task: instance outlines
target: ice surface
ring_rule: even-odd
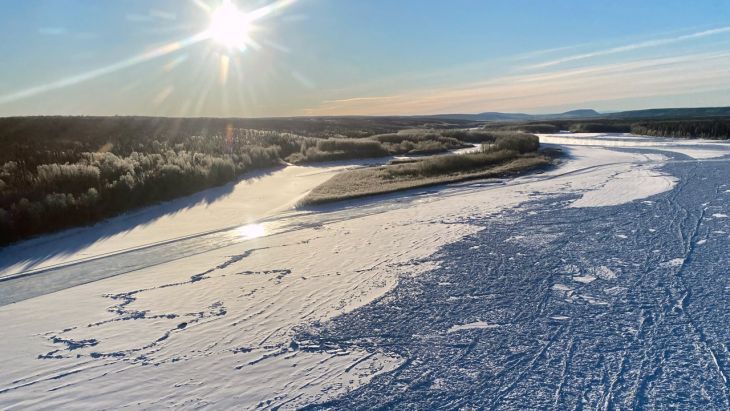
[[[480,329],[491,329],[500,327],[498,324],[491,324],[481,321],[475,321],[467,324],[455,325],[448,329],[447,333],[451,333],[465,330]]]
[[[97,257],[163,242],[249,224],[290,209],[302,197],[310,190],[345,168],[354,167],[358,164],[333,163],[323,166],[292,166],[249,175],[241,181],[205,191],[189,197],[183,198],[122,215],[91,227],[68,230],[0,249],[0,277],[11,275],[30,269],[40,269]]]
[[[560,133],[558,134],[539,134],[541,143],[568,145],[577,145],[603,147],[640,149],[647,148],[683,154],[696,159],[708,159],[720,157],[730,154],[730,144],[713,140],[691,139],[676,139],[656,137],[648,137],[629,134],[615,133]],[[647,159],[653,159],[651,153]]]
[[[117,270],[116,244],[102,239],[57,255],[50,237],[34,241],[44,255],[61,256],[47,272],[0,282],[0,300],[32,291],[36,297],[0,307],[4,345],[0,353],[0,409],[42,408],[296,408],[312,403],[335,409],[372,408],[386,404],[394,408],[576,408],[671,408],[672,403],[694,408],[727,409],[728,315],[723,305],[730,286],[726,266],[728,219],[707,216],[730,213],[723,189],[730,172],[723,158],[698,161],[667,148],[686,148],[683,141],[657,140],[654,146],[614,150],[592,145],[566,144],[570,157],[556,169],[491,185],[471,182],[346,203],[299,214],[286,209],[296,195],[279,197],[281,209],[260,223],[266,212],[234,221],[247,226],[234,241],[197,237],[151,246],[143,253],[120,254],[139,265],[133,271],[96,281],[96,274]],[[195,206],[138,229],[153,238],[168,238],[175,225],[194,231],[206,214],[202,205]],[[211,217],[213,226],[235,217],[235,204],[221,198],[217,207],[232,207],[223,218]],[[45,287],[55,280],[75,282],[75,286],[44,294]],[[97,258],[78,265],[62,265],[83,259],[91,251]],[[82,232],[110,232],[103,224]],[[118,236],[117,248],[135,247]],[[635,191],[619,187],[638,181]]]

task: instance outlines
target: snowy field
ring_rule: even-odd
[[[563,133],[540,136],[543,143],[561,145],[569,154],[562,165],[547,172],[509,180],[477,181],[359,200],[305,211],[290,210],[296,200],[344,166],[288,167],[230,187],[151,208],[94,226],[45,237],[0,250],[0,320],[4,342],[0,355],[0,409],[300,408],[399,408],[596,409],[659,408],[730,409],[730,331],[729,325],[730,261],[730,144],[617,135]]]

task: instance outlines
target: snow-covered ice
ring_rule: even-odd
[[[163,205],[142,212],[156,216],[141,226],[126,222],[126,231],[111,227],[120,220],[23,243],[12,249],[26,254],[1,253],[6,269],[0,288],[0,314],[4,343],[0,356],[0,408],[296,408],[312,403],[331,408],[368,408],[388,402],[394,408],[478,408],[486,403],[498,408],[613,408],[659,407],[681,397],[690,405],[724,408],[730,393],[722,380],[730,355],[723,344],[729,337],[721,301],[729,280],[721,270],[728,239],[721,236],[698,248],[705,237],[728,228],[726,218],[700,219],[697,209],[703,202],[722,215],[730,212],[720,190],[708,188],[726,182],[728,145],[622,136],[620,150],[613,150],[615,138],[560,134],[569,156],[561,166],[541,174],[519,177],[498,185],[470,182],[299,211],[289,208],[312,185],[327,178],[335,169],[286,168],[262,178],[296,179],[289,193],[261,202],[252,193],[266,194],[266,185],[182,208]],[[81,235],[83,248],[65,249],[52,239]],[[219,228],[223,234],[198,235]],[[703,151],[693,159],[687,150]],[[134,262],[127,271],[118,266]]]
[[[451,333],[465,330],[480,329],[491,329],[500,327],[498,324],[492,324],[486,323],[482,321],[476,321],[474,322],[465,324],[455,325],[448,329],[447,333]]]

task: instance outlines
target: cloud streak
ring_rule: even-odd
[[[75,85],[137,65],[172,53],[199,42],[206,38],[204,34],[200,34],[181,41],[175,42],[129,58],[125,60],[73,76],[68,77],[45,84],[33,87],[20,91],[4,95],[0,95],[0,104],[5,104],[51,91]]]
[[[570,62],[588,59],[596,57],[633,51],[648,48],[657,47],[700,38],[726,33],[730,33],[730,25],[723,27],[674,37],[645,41],[597,51],[569,56],[537,64],[527,67],[530,69],[537,69],[551,67]]]
[[[356,97],[325,101],[319,106],[302,112],[307,115],[408,115],[467,112],[496,110],[501,111],[532,111],[542,108],[561,106],[584,105],[593,101],[605,101],[656,96],[678,95],[697,92],[730,89],[730,73],[725,69],[730,63],[730,51],[650,59],[569,69],[553,72],[503,76],[488,81],[468,84],[457,87],[412,91],[384,97]]]

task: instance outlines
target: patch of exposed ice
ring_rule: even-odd
[[[712,217],[717,218],[728,218],[728,215],[726,214],[720,213],[719,213],[712,214]]]
[[[528,236],[520,235],[511,237],[506,240],[507,242],[520,243],[526,243],[532,245],[536,245],[540,246],[549,244],[551,242],[560,237],[558,234],[536,234]]]

